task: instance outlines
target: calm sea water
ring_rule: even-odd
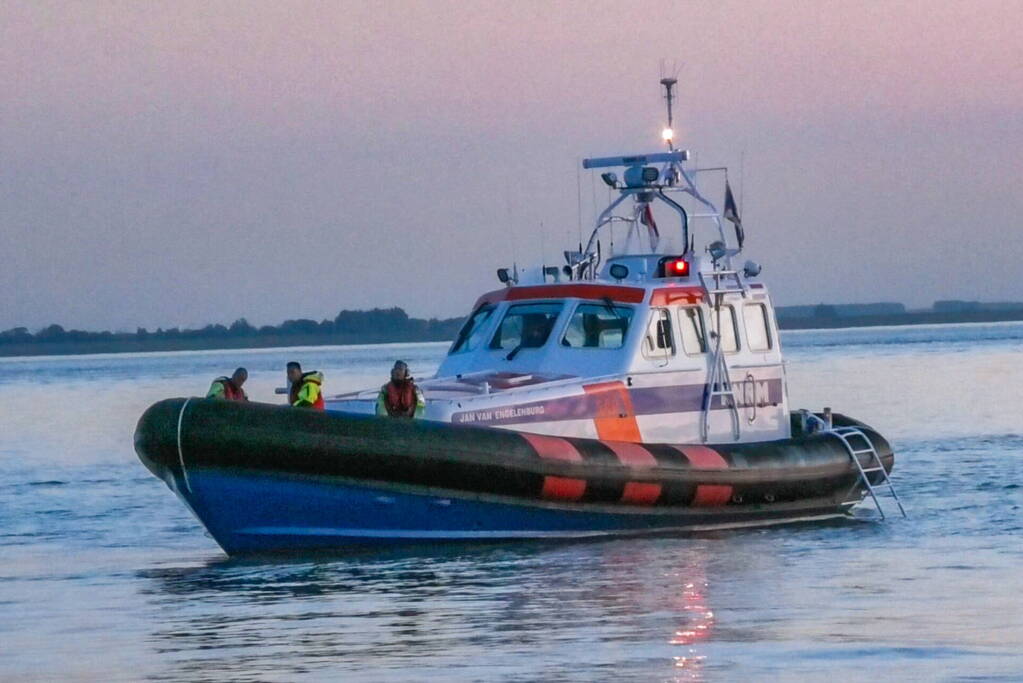
[[[256,400],[272,400],[287,359],[324,371],[330,391],[380,385],[394,357],[405,358],[421,377],[433,373],[446,347],[436,344],[124,355],[0,360],[0,680],[444,680],[576,681],[803,680],[1023,680],[1023,323],[785,333],[789,387],[794,407],[831,407],[869,422],[890,437],[898,456],[894,479],[911,517],[879,522],[864,508],[854,521],[691,536],[561,544],[461,545],[271,562],[228,560],[174,496],[138,462],[131,447],[135,420],[149,404],[163,397],[203,393],[212,378],[244,363],[250,370],[249,393]]]

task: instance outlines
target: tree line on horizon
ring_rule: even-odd
[[[126,332],[67,330],[59,324],[52,324],[32,333],[25,327],[16,327],[0,332],[0,344],[65,343],[76,343],[124,341],[234,339],[269,337],[311,337],[364,338],[376,341],[451,339],[456,335],[464,318],[430,319],[411,318],[400,306],[385,309],[359,310],[341,310],[335,318],[318,321],[304,318],[287,320],[279,325],[252,326],[243,316],[229,325],[211,324],[195,329],[157,328],[154,332],[140,326],[134,333]]]
[[[243,316],[229,325],[210,324],[198,329],[158,328],[153,332],[141,326],[134,332],[68,330],[58,324],[49,325],[32,334],[25,326],[0,331],[0,346],[48,344],[132,343],[136,346],[148,342],[187,343],[192,345],[206,341],[236,340],[235,346],[249,340],[258,346],[261,340],[303,339],[318,342],[335,340],[339,342],[448,341],[457,335],[465,318],[427,319],[412,318],[400,307],[365,310],[341,310],[334,318],[318,321],[304,318],[287,320],[279,325],[252,326]],[[780,306],[775,311],[781,323],[794,323],[799,320],[830,320],[861,316],[895,319],[911,314],[902,303],[836,304],[820,304],[814,305]],[[933,314],[962,315],[973,313],[1023,311],[1023,302],[985,302],[951,300],[935,302],[929,312]]]

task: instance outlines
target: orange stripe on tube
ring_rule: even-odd
[[[581,499],[585,492],[586,484],[585,480],[552,476],[545,476],[541,492],[541,496],[546,499],[563,500],[575,501]]]
[[[620,502],[629,504],[644,505],[654,505],[662,493],[662,485],[654,483],[627,482],[624,487]]]
[[[603,444],[611,449],[622,463],[636,469],[654,467],[657,463],[656,458],[645,448],[640,444],[624,442],[608,441]],[[653,483],[627,482],[624,487],[620,502],[629,504],[644,505],[651,505],[655,503],[662,493],[662,484]]]
[[[594,421],[599,439],[629,442],[637,442],[642,441],[630,395],[622,381],[592,384],[584,386],[584,391],[596,401],[596,413]]]
[[[703,446],[687,446],[675,447],[684,454],[694,468],[701,469],[728,469],[728,464],[721,454],[710,448]],[[718,506],[727,504],[731,499],[733,492],[733,487],[729,485],[713,485],[701,484],[696,486],[696,490],[691,506]]]
[[[695,445],[687,445],[677,447],[687,458],[693,467],[701,469],[728,469],[728,464],[722,455],[713,449],[708,447]]]
[[[563,438],[522,432],[521,434],[530,444],[541,458],[569,461],[582,461],[582,456],[572,444]]]
[[[698,485],[693,499],[691,505],[694,506],[719,506],[727,504],[731,499],[733,491],[733,487],[729,485]]]
[[[657,465],[656,457],[641,445],[636,443],[613,441],[604,441],[602,443],[614,452],[620,462],[631,467],[639,468],[652,467]]]
[[[528,441],[541,458],[547,459],[577,462],[582,461],[582,456],[572,444],[563,438],[529,433],[522,433],[523,437]],[[585,492],[586,480],[554,476],[545,476],[541,492],[541,496],[546,499],[575,501],[581,499]]]

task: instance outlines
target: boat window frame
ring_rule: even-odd
[[[708,327],[707,322],[703,314],[703,307],[697,305],[677,306],[677,313],[679,328],[679,336],[682,349],[687,356],[696,357],[706,354],[708,351]],[[686,316],[686,311],[695,311],[699,327],[697,331],[700,345],[700,350],[694,352],[690,352],[685,343],[685,335],[682,333],[689,321],[683,322],[683,316]]]
[[[677,345],[675,341],[675,334],[672,328],[672,317],[670,307],[652,306],[648,308],[650,312],[644,332],[644,338],[641,344],[641,353],[645,359],[655,361],[665,361],[676,356]],[[658,340],[660,331],[654,326],[656,316],[663,316],[655,322],[667,322],[667,336],[669,345],[665,347],[655,346],[648,347],[647,343],[650,339],[651,326],[655,327],[654,336],[654,345]]]
[[[573,320],[581,307],[588,306],[608,311],[608,304],[602,301],[590,300],[580,300],[575,304],[567,318],[561,334],[560,346],[565,349],[599,351],[619,351],[626,347],[629,337],[629,331],[633,326],[633,322],[636,316],[636,306],[612,301],[611,306],[614,310],[624,309],[629,312],[624,330],[621,337],[621,343],[617,346],[575,346],[565,343]]]
[[[500,320],[494,329],[489,341],[485,347],[485,351],[498,352],[507,352],[513,350],[521,344],[521,332],[520,336],[520,344],[512,347],[494,346],[498,338],[505,322],[515,309],[528,306],[545,305],[555,305],[560,307],[556,315],[551,321],[544,341],[538,346],[522,346],[521,350],[534,350],[546,347],[558,326],[567,307],[568,302],[564,299],[550,299],[546,300],[533,300],[517,301],[506,306]]]
[[[472,333],[464,334],[474,319],[483,312],[487,312],[487,316],[480,322],[479,332],[485,333],[486,327],[492,320],[493,315],[498,309],[498,305],[488,302],[484,302],[473,311],[460,329],[447,355],[451,355],[469,353],[479,349],[480,345],[471,348],[463,346],[472,338]],[[482,334],[483,340],[486,341],[486,335]]]
[[[755,353],[769,353],[774,347],[768,316],[767,306],[763,303],[759,302],[750,302],[743,305],[743,324],[748,350]],[[750,326],[746,315],[747,309],[760,308],[760,315],[757,317],[758,325],[762,325],[763,333],[763,337],[766,342],[766,347],[755,347],[750,337]]]
[[[721,338],[722,346],[721,344],[722,351],[726,354],[736,354],[741,352],[743,347],[741,342],[736,314],[734,305],[722,303],[720,307],[727,310],[730,315],[732,333],[731,338],[734,342],[734,348],[730,349],[724,344],[725,339]],[[720,336],[720,332],[716,328],[717,319],[718,317],[715,312],[715,306],[709,307],[709,317],[711,321],[710,328],[715,334]],[[722,310],[722,315],[726,312]]]

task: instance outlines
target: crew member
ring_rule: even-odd
[[[234,401],[248,401],[248,397],[242,387],[247,379],[247,370],[242,367],[238,367],[230,377],[220,377],[214,380],[211,385],[206,397]]]
[[[309,408],[322,411],[326,409],[322,393],[323,374],[318,371],[303,372],[301,366],[298,362],[288,362],[287,367],[287,378],[289,382],[289,402],[292,406]]]
[[[381,388],[376,405],[376,414],[380,416],[401,417],[411,418],[416,417],[422,417],[425,406],[425,400],[421,391],[415,384],[406,363],[400,360],[395,362],[391,372],[391,380]]]

